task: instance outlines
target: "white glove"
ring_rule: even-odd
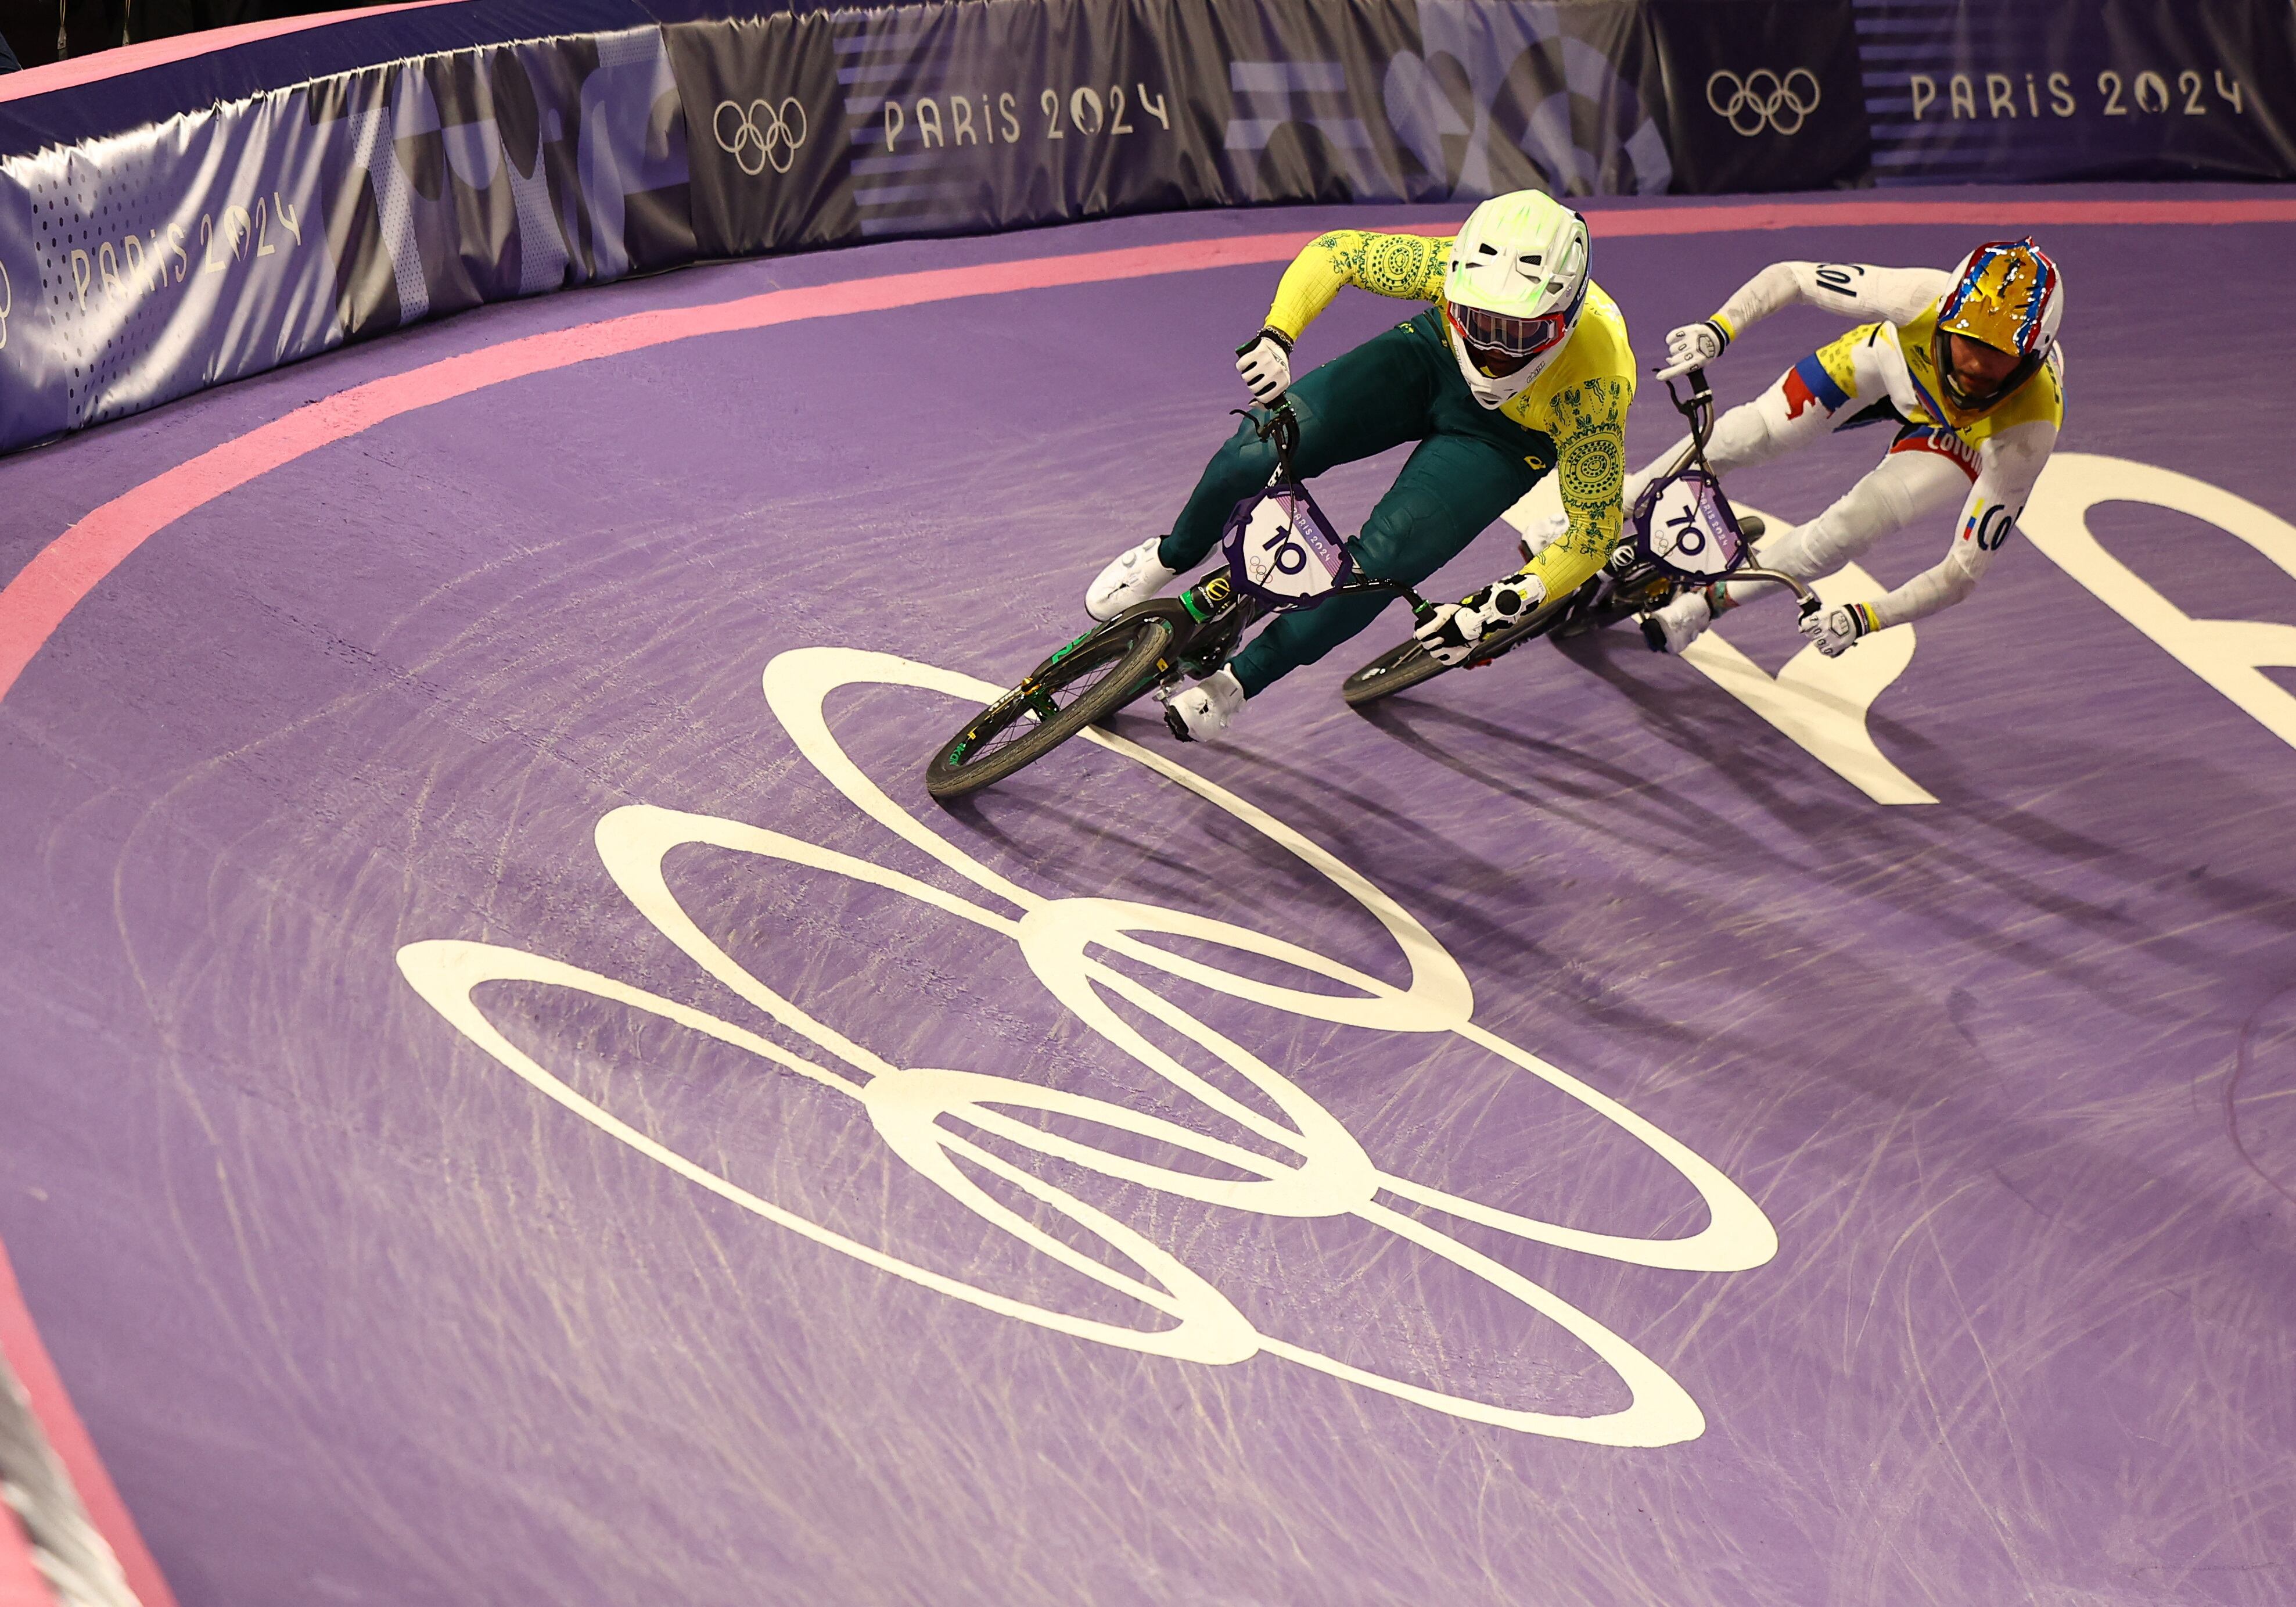
[[[1413,632],[1423,649],[1446,667],[1457,667],[1476,656],[1479,646],[1485,637],[1515,624],[1546,601],[1545,582],[1537,576],[1520,572],[1480,589],[1458,604],[1436,606]]]
[[[1800,619],[1800,630],[1826,657],[1838,657],[1858,639],[1879,627],[1869,605],[1855,604],[1818,610]]]
[[[1273,404],[1287,390],[1292,379],[1289,362],[1290,339],[1274,327],[1264,327],[1254,339],[1237,350],[1237,369],[1255,401],[1264,406]]]
[[[1718,358],[1729,344],[1729,337],[1718,322],[1710,318],[1696,324],[1675,328],[1668,335],[1669,366],[1656,370],[1656,376],[1662,381],[1680,376]]]

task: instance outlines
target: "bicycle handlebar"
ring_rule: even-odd
[[[1253,423],[1258,440],[1275,441],[1278,457],[1277,481],[1298,484],[1298,477],[1292,469],[1292,456],[1298,445],[1299,422],[1287,393],[1266,408],[1265,417],[1256,419],[1252,408],[1233,408],[1231,412]]]
[[[1342,585],[1336,589],[1342,595],[1351,592],[1385,590],[1400,597],[1411,605],[1415,623],[1422,622],[1434,612],[1434,606],[1429,603],[1411,586],[1398,581],[1371,578],[1365,578]]]
[[[1692,389],[1686,400],[1676,392],[1674,379],[1665,381],[1673,405],[1685,418],[1691,428],[1691,442],[1686,455],[1674,468],[1677,473],[1692,463],[1711,474],[1705,457],[1705,447],[1712,433],[1714,397],[1702,366],[1690,369],[1685,376]]]

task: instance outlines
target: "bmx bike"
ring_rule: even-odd
[[[1018,686],[975,714],[927,763],[926,790],[935,800],[951,801],[1016,773],[1089,726],[1105,721],[1144,695],[1168,699],[1184,682],[1213,674],[1233,655],[1250,625],[1275,613],[1316,606],[1334,597],[1381,591],[1404,597],[1420,616],[1431,607],[1410,586],[1360,575],[1348,542],[1337,534],[1292,469],[1299,420],[1286,398],[1261,415],[1238,408],[1276,449],[1278,466],[1269,486],[1238,503],[1222,533],[1223,565],[1176,597],[1154,598],[1134,606],[1066,643],[1029,672]],[[1177,714],[1167,706],[1166,721],[1182,740],[1188,738]]]
[[[1820,606],[1815,593],[1792,575],[1752,565],[1752,543],[1765,532],[1762,519],[1737,515],[1722,493],[1718,476],[1707,463],[1704,449],[1712,429],[1714,399],[1702,368],[1693,368],[1686,399],[1668,379],[1669,398],[1690,424],[1690,443],[1668,472],[1648,485],[1627,515],[1625,532],[1601,570],[1570,593],[1549,600],[1513,624],[1483,637],[1473,657],[1458,665],[1446,665],[1410,639],[1362,666],[1342,683],[1342,695],[1349,706],[1364,707],[1455,669],[1480,668],[1537,637],[1565,640],[1641,614],[1646,643],[1663,651],[1663,634],[1649,614],[1664,606],[1686,588],[1726,579],[1775,582],[1793,591],[1804,618]]]

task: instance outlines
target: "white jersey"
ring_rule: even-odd
[[[1961,485],[1966,490],[1947,554],[1938,565],[1866,607],[1874,629],[1921,618],[1966,596],[2013,530],[2056,441],[2063,414],[2062,358],[2054,348],[2046,365],[2002,403],[1982,415],[1962,415],[1941,399],[1932,342],[1939,302],[1956,283],[1944,270],[1793,261],[1774,263],[1740,287],[1713,320],[1731,336],[1786,306],[1807,303],[1861,323],[1800,361],[1762,399],[1725,415],[1708,449],[1717,471],[1768,459],[1825,430],[1889,421],[1900,426],[1869,497],[1849,497],[1781,545],[1764,548],[1764,561],[1804,576],[1819,573]],[[1956,482],[1937,473],[1935,464],[1892,464],[1900,454],[1917,454],[1953,460],[1965,478]]]

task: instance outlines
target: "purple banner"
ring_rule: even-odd
[[[1639,0],[1563,6],[1473,0],[1362,0],[1332,7],[1294,0],[988,0],[984,3],[657,21],[563,37],[444,49],[163,115],[160,98],[210,81],[259,82],[267,57],[255,45],[9,103],[3,123],[38,148],[0,162],[0,449],[20,446],[420,319],[476,305],[714,256],[823,246],[873,237],[972,232],[1135,210],[1308,200],[1472,199],[1529,185],[1568,194],[1666,190],[1674,170],[1646,83]],[[491,3],[359,23],[400,46],[529,21],[520,5]],[[281,75],[344,46],[332,27],[271,44]]]
[[[1956,0],[1852,0],[1877,184],[2189,177],[2289,179],[2296,174],[2296,9],[2282,0],[2061,0],[2015,5]]]

